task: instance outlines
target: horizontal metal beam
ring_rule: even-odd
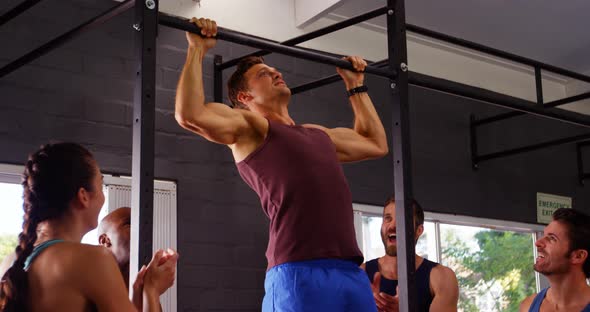
[[[383,7],[351,18],[328,26],[294,38],[281,42],[282,45],[293,46],[322,36],[336,31],[365,21],[385,14],[387,11],[387,7]],[[272,53],[268,51],[260,50],[247,55],[230,60],[221,64],[220,69],[225,69],[236,65],[242,58],[250,56],[262,56]]]
[[[0,26],[1,26],[16,17],[24,12],[41,1],[43,0],[25,0],[25,1],[16,6],[1,16],[0,17]]]
[[[285,46],[270,40],[260,38],[231,30],[219,27],[216,38],[221,40],[265,50],[325,64],[332,65],[350,70],[354,70],[350,62],[338,58],[296,47]],[[187,20],[161,13],[159,14],[159,23],[162,25],[198,34],[200,34],[200,29],[195,25],[191,23]],[[380,76],[390,78],[394,78],[396,75],[387,69],[367,67],[364,72]]]
[[[585,75],[562,68],[554,66],[537,61],[500,50],[476,43],[437,32],[417,26],[409,24],[405,25],[407,30],[418,34],[433,38],[450,43],[471,49],[491,55],[533,67],[537,67],[541,69],[590,83],[590,76]]]
[[[307,83],[291,88],[291,93],[292,95],[316,88],[336,82],[342,80],[339,74],[335,74]],[[380,67],[388,65],[388,59],[380,61],[370,64],[371,67]]]
[[[326,85],[342,80],[342,78],[338,75],[332,75],[327,77],[326,77],[301,85],[291,88],[291,94],[293,95],[313,89]]]
[[[29,63],[34,60],[59,47],[86,31],[96,26],[101,25],[112,18],[126,11],[134,6],[135,0],[129,0],[117,5],[103,13],[93,18],[69,31],[46,43],[40,47],[28,53],[16,60],[8,64],[0,69],[0,78]]]
[[[489,103],[493,105],[523,112],[543,117],[586,127],[590,127],[590,116],[553,107],[554,108],[539,107],[536,103],[502,94],[485,89],[471,86],[447,80],[416,73],[411,71],[409,74],[409,83],[418,86],[469,98]]]
[[[518,154],[528,152],[545,148],[555,146],[583,141],[590,140],[590,132],[585,134],[569,137],[540,143],[512,149],[476,156],[476,163],[489,160]]]
[[[590,92],[586,92],[581,94],[561,99],[546,103],[541,107],[555,107],[583,100],[590,98]],[[525,112],[510,112],[501,114],[494,116],[489,117],[480,119],[473,123],[477,126],[492,123],[496,121],[507,119],[514,117],[519,116],[526,114]]]

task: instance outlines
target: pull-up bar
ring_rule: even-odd
[[[469,98],[489,103],[498,106],[526,113],[573,124],[586,127],[590,127],[590,117],[586,115],[553,107],[543,107],[529,101],[501,94],[488,90],[459,83],[443,79],[432,77],[414,72],[410,72],[409,77],[409,83],[418,86]]]
[[[337,74],[334,74],[311,82],[296,86],[291,89],[291,94],[295,94],[299,93],[332,83],[338,81],[342,80],[341,76]],[[369,67],[375,67],[379,68],[385,66],[389,64],[389,60],[385,59],[377,62],[371,63]]]
[[[335,24],[330,25],[325,27],[293,38],[285,41],[281,42],[282,45],[293,46],[322,36],[336,31],[365,21],[385,14],[388,10],[386,6],[351,18]],[[237,64],[243,57],[252,56],[261,56],[270,54],[272,52],[261,50],[244,56],[236,58],[220,64],[219,68],[223,70]]]
[[[334,57],[300,48],[287,46],[281,44],[273,41],[256,37],[231,30],[226,29],[219,27],[216,37],[217,39],[269,51],[317,62],[351,70],[354,70],[350,62]],[[195,25],[186,20],[163,13],[159,13],[159,23],[162,25],[198,34],[200,34],[200,29]],[[384,77],[394,79],[396,75],[389,70],[372,67],[367,67],[364,72]]]

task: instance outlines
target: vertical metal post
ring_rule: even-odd
[[[220,104],[223,100],[223,71],[221,67],[223,59],[221,55],[215,55],[214,58],[214,73],[213,71],[214,79],[214,101]]]
[[[393,121],[393,153],[394,183],[396,202],[397,254],[398,262],[399,312],[415,312],[417,300],[415,282],[415,250],[413,208],[411,204],[412,194],[410,139],[408,92],[408,75],[404,0],[387,0],[388,9],[387,16],[389,69],[393,71],[398,69],[398,74],[395,80],[390,80],[392,104]]]
[[[577,143],[576,146],[576,153],[578,157],[578,181],[580,184],[580,186],[584,186],[584,161],[582,158],[582,148],[584,145],[584,143]]]
[[[477,171],[478,167],[478,158],[477,137],[477,126],[476,121],[477,123],[476,117],[472,114],[470,114],[470,147],[471,153],[472,169]]]
[[[436,262],[441,263],[442,263],[442,242],[441,237],[440,222],[436,220],[435,225],[435,235],[436,255]]]
[[[135,44],[135,49],[137,65],[134,99],[133,120],[132,185],[131,237],[130,252],[130,280],[133,281],[141,265],[148,263],[152,256],[153,228],[153,192],[154,170],[155,124],[155,112],[156,40],[158,23],[157,19],[158,13],[158,0],[136,0],[135,5],[135,22],[133,26],[136,31]]]
[[[539,66],[535,66],[535,76],[536,86],[537,100],[537,104],[541,106],[544,104],[543,95],[542,78],[541,69]]]

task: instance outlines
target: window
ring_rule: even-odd
[[[543,226],[502,221],[432,213],[425,212],[425,229],[416,246],[416,254],[450,267],[458,277],[460,291],[459,311],[518,311],[519,304],[525,297],[538,291],[539,287],[539,275],[533,270],[535,233],[542,230]],[[383,207],[354,204],[355,225],[359,244],[367,261],[385,255],[380,235]]]
[[[381,237],[381,231],[382,217],[369,213],[362,213],[360,217],[362,221],[362,239],[359,245],[363,252],[366,261],[383,256],[385,252]],[[436,248],[435,231],[433,222],[424,222],[424,232],[419,239],[416,246],[416,253],[421,256],[430,260],[438,262]]]
[[[18,234],[22,231],[23,213],[22,187],[21,182],[22,166],[0,165],[0,196],[1,200],[0,211],[1,218],[0,219],[0,263],[8,255],[14,251],[18,242]]]
[[[153,249],[171,248],[177,251],[177,214],[176,183],[167,181],[160,181],[156,180],[154,183],[153,240]],[[107,213],[121,207],[131,207],[131,186],[132,180],[128,177],[117,177],[106,175],[104,176],[105,192],[105,205]],[[177,281],[173,286],[169,289],[159,298],[162,306],[162,311],[177,311]]]

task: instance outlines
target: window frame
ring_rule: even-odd
[[[0,164],[0,183],[22,184],[22,175],[24,171],[24,166],[20,165],[4,164]]]

